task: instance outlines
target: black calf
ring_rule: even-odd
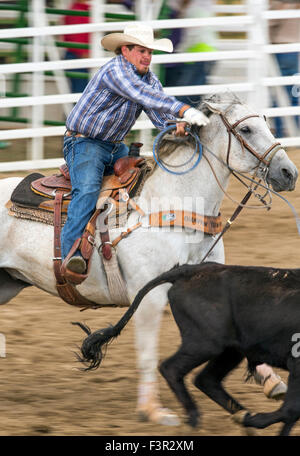
[[[163,283],[169,282],[173,284],[168,293],[170,305],[181,334],[182,342],[178,351],[160,365],[160,371],[179,400],[185,408],[190,426],[197,426],[199,414],[196,405],[184,384],[184,377],[193,369],[206,362],[206,366],[196,377],[194,385],[230,413],[239,415],[239,421],[246,427],[264,428],[277,422],[284,422],[281,435],[287,435],[300,416],[300,356],[295,349],[295,334],[300,333],[300,269],[288,270],[260,267],[227,266],[215,263],[205,263],[198,265],[186,265],[172,269],[151,281],[139,292],[128,310],[116,325],[89,335],[83,343],[82,362],[89,362],[91,367],[99,366],[102,358],[101,347],[118,335],[134,313],[142,299],[150,290]],[[226,375],[238,365],[245,356],[248,361],[249,370],[252,374],[256,366],[263,363],[289,371],[288,389],[283,405],[275,412],[252,415],[223,389],[222,382]]]

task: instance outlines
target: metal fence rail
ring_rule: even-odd
[[[247,94],[255,109],[269,117],[294,117],[300,114],[300,107],[282,106],[274,109],[268,106],[267,90],[271,87],[281,88],[288,84],[300,88],[300,73],[291,77],[269,76],[266,71],[266,59],[277,53],[300,52],[300,43],[275,45],[269,44],[266,31],[270,19],[300,18],[300,10],[268,11],[268,2],[264,0],[247,0],[245,4],[232,6],[231,11],[240,14],[236,16],[222,16],[207,18],[146,21],[155,29],[167,29],[181,27],[205,27],[212,26],[217,30],[246,31],[247,39],[243,41],[241,49],[218,50],[214,52],[153,55],[153,64],[211,60],[219,62],[242,62],[247,71],[247,80],[244,82],[220,84],[209,84],[205,86],[180,87],[166,88],[166,92],[172,95],[207,94],[229,90]],[[43,107],[56,104],[63,106],[76,102],[81,94],[60,93],[53,95],[45,95],[44,90],[43,72],[49,71],[60,72],[82,68],[96,69],[112,58],[92,46],[92,58],[86,59],[69,60],[51,59],[45,62],[43,49],[47,46],[47,40],[53,40],[53,36],[77,33],[91,33],[100,36],[104,33],[121,30],[131,22],[96,22],[88,24],[64,26],[60,25],[46,25],[40,17],[43,1],[32,0],[33,17],[36,26],[0,30],[0,39],[33,38],[32,62],[6,64],[0,65],[0,77],[4,78],[21,73],[31,73],[35,84],[32,96],[0,98],[0,108],[4,109],[31,106],[33,112],[29,128],[12,129],[0,131],[0,140],[27,138],[40,138],[63,135],[65,128],[61,126],[43,127]],[[39,143],[37,143],[30,160],[23,162],[0,163],[0,171],[5,171],[38,167],[49,167],[50,162],[54,167],[61,163],[61,159],[53,160],[43,160],[43,150],[38,150]],[[289,137],[279,139],[284,146],[300,146],[300,137],[298,133]],[[149,120],[139,120],[134,127],[135,130],[145,130],[154,128]],[[229,12],[228,6],[218,4],[215,9],[219,14]],[[97,14],[104,15],[100,8]]]

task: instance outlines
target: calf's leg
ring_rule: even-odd
[[[187,423],[193,427],[196,427],[199,421],[200,414],[196,404],[189,392],[188,392],[184,383],[184,378],[193,368],[197,367],[209,359],[209,355],[199,351],[199,345],[194,345],[190,343],[187,350],[184,343],[175,354],[161,363],[160,368],[161,373],[174,393],[185,409],[188,417]]]
[[[244,357],[240,352],[233,348],[226,348],[219,356],[208,362],[204,369],[196,376],[194,383],[197,388],[198,388],[227,411],[232,414],[244,409],[244,407],[240,404],[231,396],[227,392],[223,387],[221,382],[228,374],[231,371],[241,362]]]
[[[280,436],[287,436],[289,435],[292,428],[294,427],[295,423],[295,422],[291,423],[285,423],[282,428],[280,432]]]

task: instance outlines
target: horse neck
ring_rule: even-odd
[[[227,169],[222,165],[213,157],[208,157],[222,187],[221,189],[205,157],[206,155],[204,151],[204,155],[196,168],[185,174],[181,175],[171,174],[157,166],[155,171],[146,183],[142,196],[148,200],[155,198],[165,199],[172,201],[173,198],[186,199],[190,203],[191,199],[195,203],[201,199],[203,200],[205,214],[210,215],[218,215],[224,195],[223,189],[227,189],[230,174]],[[184,163],[190,155],[191,151],[187,152],[186,148],[179,147],[174,153],[176,156],[176,163]],[[167,162],[172,164],[172,159],[169,155]]]

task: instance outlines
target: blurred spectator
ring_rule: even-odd
[[[215,62],[209,61],[204,61],[200,62],[174,63],[165,65],[165,86],[182,86],[205,85],[208,77],[211,72]],[[202,26],[197,28],[196,27],[183,29],[174,29],[168,37],[172,40],[174,46],[175,52],[179,53],[196,52],[209,52],[214,51],[215,35],[213,30],[210,27]],[[212,15],[213,0],[167,0],[168,14],[170,19],[183,18],[199,18],[208,17]],[[186,96],[179,96],[176,98],[187,104],[196,105],[201,101],[201,95],[188,95]]]
[[[106,3],[109,4],[119,4],[125,6],[128,10],[132,12],[134,11],[134,7],[135,1],[133,0],[107,0]]]
[[[65,59],[72,59],[89,58],[89,49],[71,48],[67,48],[65,56]],[[88,78],[78,78],[72,77],[69,78],[71,86],[72,93],[82,93],[88,83]],[[65,35],[64,40],[70,42],[74,42],[86,44],[90,44],[90,34],[86,33],[79,33],[77,34]],[[63,21],[65,25],[85,24],[90,22],[90,16],[77,16],[69,15],[65,16]],[[89,11],[90,7],[90,0],[76,0],[67,8],[70,10],[74,10]],[[84,69],[75,69],[74,71],[86,74],[88,74],[88,69],[82,68]]]
[[[80,78],[70,77],[69,79],[71,87],[71,91],[74,93],[82,93],[89,82],[89,78]],[[89,49],[71,48],[67,48],[65,55],[65,60],[72,59],[89,58]],[[68,42],[73,42],[86,44],[90,44],[90,33],[77,33],[79,34],[65,35],[64,39]],[[64,25],[85,24],[90,22],[90,16],[80,16],[66,15],[63,21]],[[90,0],[75,0],[69,5],[68,10],[74,10],[89,11],[91,6],[90,4]],[[134,0],[106,0],[106,4],[119,4],[126,7],[130,11],[134,11]],[[89,69],[77,69],[72,71],[74,71],[89,75]]]
[[[300,42],[300,19],[294,18],[290,19],[281,19],[271,20],[269,29],[270,37],[270,41],[272,44],[295,43]],[[282,76],[292,76],[297,74],[300,72],[299,65],[299,52],[290,52],[288,53],[279,53],[275,54]],[[270,0],[270,9],[295,9],[300,8],[299,0]],[[299,95],[293,90],[293,86],[286,86],[291,105],[294,106],[299,106]],[[281,118],[277,117],[275,119],[275,137],[283,137],[284,133],[283,122]],[[297,124],[299,124],[299,116],[296,117]]]

